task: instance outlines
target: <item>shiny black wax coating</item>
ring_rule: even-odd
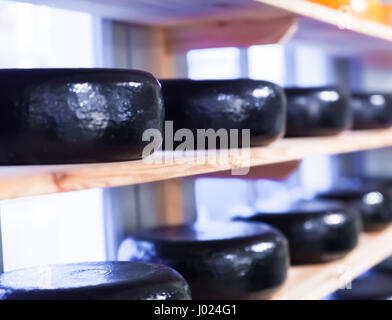
[[[373,268],[352,281],[346,284],[341,284],[347,287],[345,289],[338,290],[330,296],[331,299],[340,300],[390,300],[392,296],[392,274],[378,271]],[[347,286],[350,286],[348,290]]]
[[[236,217],[235,219],[251,222],[260,222],[267,223],[281,230],[287,238],[289,242],[291,260],[292,264],[305,264],[325,262],[334,260],[342,257],[350,251],[357,245],[358,237],[360,230],[360,220],[357,214],[346,209],[337,203],[318,201],[306,201],[305,200],[267,208],[258,208],[256,213],[252,215]]]
[[[287,98],[287,121],[286,136],[292,137],[309,136],[325,136],[337,134],[351,127],[352,123],[352,112],[349,105],[349,101],[347,95],[339,88],[330,86],[330,87],[294,88],[286,88],[285,91]]]
[[[373,180],[366,181],[366,179],[345,179],[345,180],[328,189],[321,192],[316,195],[320,198],[336,200],[343,202],[359,213],[361,217],[364,231],[375,231],[380,230],[388,226],[392,221],[392,187],[387,187],[386,182],[377,183],[377,181]]]
[[[98,263],[82,263],[23,269],[0,274],[0,300],[103,300],[156,300],[190,300],[189,287],[183,278],[174,270],[166,266],[143,263],[121,262],[100,262]]]
[[[133,235],[122,243],[119,253],[119,259],[156,262],[170,266],[180,272],[190,285],[192,297],[197,299],[220,298],[244,298],[256,292],[258,297],[267,296],[283,283],[286,277],[289,261],[287,240],[279,231],[267,225],[261,224],[257,225],[241,222],[220,222],[218,223],[206,223],[202,225],[184,225],[158,228],[142,231]]]
[[[152,75],[141,71],[105,69],[16,69],[14,70],[0,70],[0,165],[38,164],[81,163],[133,160],[141,158],[143,148],[149,142],[142,142],[143,131],[152,128],[161,131],[164,116],[160,85]]]
[[[246,79],[228,80],[210,80],[200,81],[184,79],[180,80],[161,80],[164,101],[167,121],[173,121],[175,131],[183,128],[190,129],[196,138],[198,129],[206,130],[211,129],[216,131],[220,129],[250,129],[250,145],[255,146],[266,145],[282,136],[285,130],[286,100],[283,90],[278,86],[270,82]],[[241,131],[239,131],[239,146],[243,145]],[[216,147],[225,147],[218,139]],[[197,146],[195,137],[194,148]],[[175,146],[181,142],[175,142]],[[207,140],[205,144],[207,149]]]
[[[369,129],[386,128],[392,126],[392,94],[372,93],[353,93],[351,99],[351,109],[353,110],[354,118],[353,129]]]

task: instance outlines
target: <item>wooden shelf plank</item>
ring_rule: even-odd
[[[266,4],[294,13],[336,26],[343,29],[347,29],[365,35],[382,39],[388,41],[392,41],[392,27],[388,25],[373,21],[359,18],[352,15],[348,16],[349,15],[344,16],[342,12],[322,5],[302,0],[255,0],[257,1]]]
[[[21,2],[26,2],[39,5],[46,5],[52,7],[86,12],[107,18],[155,26],[166,26],[181,25],[198,21],[203,20],[257,18],[269,18],[281,17],[288,14],[284,11],[280,10],[275,7],[266,5],[253,0],[163,0],[69,0],[65,1],[61,0],[15,0]]]
[[[216,158],[213,152],[205,156],[184,153],[171,163],[157,163],[147,164],[142,161],[72,165],[24,166],[6,166],[0,167],[0,200],[43,194],[95,188],[126,185],[163,180],[227,170],[249,166],[257,166],[297,160],[314,155],[344,153],[362,150],[392,146],[392,129],[379,130],[357,131],[346,132],[337,136],[283,139],[265,147],[251,148],[249,153],[229,154],[226,163],[213,163]],[[153,160],[162,160],[161,156],[166,156],[169,160],[172,153],[163,152],[154,154]]]
[[[286,282],[280,290],[273,295],[272,299],[277,300],[308,300],[321,299],[343,286],[344,287],[354,278],[380,262],[392,254],[392,225],[386,229],[382,231],[370,233],[364,233],[361,235],[358,247],[344,258],[330,263],[304,266],[294,266],[290,268],[288,278]]]
[[[167,31],[168,47],[172,50],[178,51],[195,48],[225,46],[249,46],[255,44],[263,44],[280,42],[287,39],[284,35],[293,35],[293,39],[320,46],[324,51],[339,55],[388,52],[392,51],[392,26],[342,13],[337,10],[314,3],[301,0],[175,0],[168,1],[160,0],[135,0],[131,1],[121,0],[16,0],[18,1],[86,12],[107,18],[152,26]],[[309,24],[305,21],[310,19],[313,23]],[[297,32],[292,32],[297,28]]]

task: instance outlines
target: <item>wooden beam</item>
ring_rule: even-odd
[[[333,25],[341,29],[346,29],[365,35],[389,41],[392,41],[392,28],[388,25],[354,16],[347,10],[337,10],[318,4],[302,0],[255,0],[261,3],[265,4],[307,17]]]
[[[185,222],[184,205],[184,197],[181,180],[179,179],[164,180],[166,181],[157,182],[158,192],[158,196],[156,200],[157,211],[160,215],[160,220],[162,225],[173,225],[180,224]]]
[[[157,181],[228,170],[241,167],[248,164],[252,167],[273,164],[279,165],[283,162],[299,160],[312,155],[345,153],[392,146],[392,129],[384,129],[380,130],[350,131],[336,136],[325,137],[291,138],[282,139],[268,146],[251,148],[249,153],[243,157],[239,154],[230,156],[227,162],[218,163],[215,154],[205,156],[186,154],[172,162],[165,162],[161,156],[167,156],[171,153],[157,153],[152,157],[158,162],[146,164],[142,160],[113,163],[106,163],[71,165],[24,166],[0,167],[0,200],[50,193],[55,193],[86,189],[126,185]]]
[[[142,54],[146,57],[144,69],[149,71],[155,76],[160,79],[165,78],[165,79],[174,78],[180,72],[177,68],[176,59],[176,53],[169,51],[166,30],[160,27],[146,27],[148,40],[144,44],[144,46],[138,46],[138,50],[142,50]],[[179,224],[185,222],[184,203],[184,197],[181,180],[177,179],[171,179],[157,182],[153,189],[152,193],[155,197],[155,210],[161,225],[168,225]]]
[[[122,0],[19,0],[13,0],[11,1],[27,2],[39,5],[45,5],[57,8],[66,9],[90,13],[98,16],[115,20],[146,25],[158,26],[167,25],[180,25],[190,21],[210,19],[225,17],[235,18],[240,17],[268,17],[281,15],[282,11],[269,6],[264,5],[253,0],[225,0],[222,4],[222,0],[172,0],[168,1],[156,0],[132,0],[130,1]]]

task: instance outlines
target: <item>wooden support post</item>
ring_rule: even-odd
[[[150,70],[156,77],[166,79],[186,75],[186,65],[180,64],[181,55],[185,57],[185,53],[181,54],[176,54],[168,48],[167,31],[162,28],[151,28],[151,39],[150,43],[151,47],[146,50],[151,53],[149,66]],[[181,179],[172,179],[159,182],[156,183],[156,210],[159,216],[159,219],[162,225],[170,225],[185,223],[184,200],[183,184]]]
[[[105,52],[104,62],[106,66],[138,69],[150,72],[159,79],[165,78],[182,77],[187,76],[185,53],[175,53],[169,50],[167,44],[167,32],[165,28],[143,26],[117,22],[106,22],[102,34],[106,43],[111,43],[112,52]],[[184,203],[181,180],[176,179],[128,187],[124,189],[117,188],[107,192],[106,202],[109,203],[117,200],[129,203],[125,195],[132,196],[134,201],[138,202],[137,208],[132,211],[130,206],[119,208],[121,212],[115,214],[122,215],[128,215],[139,221],[138,226],[126,225],[121,232],[116,231],[116,239],[122,237],[122,233],[126,233],[135,228],[152,227],[158,225],[177,224],[185,221],[184,214]],[[117,211],[118,204],[113,206],[108,211]],[[119,244],[115,241],[115,247]],[[109,212],[109,217],[113,214]]]
[[[166,181],[157,182],[158,192],[157,194],[158,196],[156,200],[157,212],[160,212],[161,220],[162,224],[166,225],[170,225],[179,224],[184,222],[184,202],[182,185],[180,179],[171,179]]]

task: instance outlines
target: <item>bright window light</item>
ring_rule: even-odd
[[[202,79],[228,79],[240,77],[240,71],[239,58],[240,56],[239,49],[235,48],[218,48],[216,49],[212,49],[192,50],[187,53],[188,73],[189,78],[201,80]]]
[[[323,51],[318,48],[309,46],[301,45],[295,46],[295,63],[296,67],[295,71],[296,77],[296,85],[301,86],[320,86],[330,84],[329,63],[328,57]]]
[[[1,204],[1,217],[4,271],[34,266],[76,262],[101,261],[105,259],[105,245],[102,202],[102,190],[97,189],[66,193],[4,201]]]
[[[323,190],[329,188],[332,184],[332,167],[331,156],[323,155],[318,155],[303,159],[301,165],[300,170],[302,186],[307,190]],[[317,174],[314,173],[317,172]]]
[[[366,11],[368,6],[367,1],[368,0],[351,0],[350,3],[351,8],[355,11],[360,12],[364,12]]]
[[[70,262],[97,261],[105,259],[104,227],[101,190],[90,190],[81,192],[76,192],[7,201],[0,202],[4,270],[9,270],[38,265],[54,264]],[[0,68],[77,67],[94,67],[94,43],[93,16],[88,14],[22,3],[7,1],[0,1]]]
[[[0,42],[2,46],[0,52],[0,68],[22,68],[45,67],[94,67],[93,17],[91,15],[78,12],[50,8],[46,6],[40,6],[23,3],[4,1],[0,1]]]
[[[248,190],[251,186],[247,180],[235,179],[203,178],[200,178],[195,180],[195,188],[196,202],[198,214],[198,220],[202,222],[211,219],[213,220],[226,219],[230,218],[230,216],[237,215],[243,211],[249,205],[253,204],[253,198],[248,194],[252,193]]]
[[[276,83],[280,85],[284,85],[285,81],[285,55],[283,46],[279,45],[259,45],[257,46],[253,46],[248,49],[249,69],[249,74],[250,78],[270,81]]]

